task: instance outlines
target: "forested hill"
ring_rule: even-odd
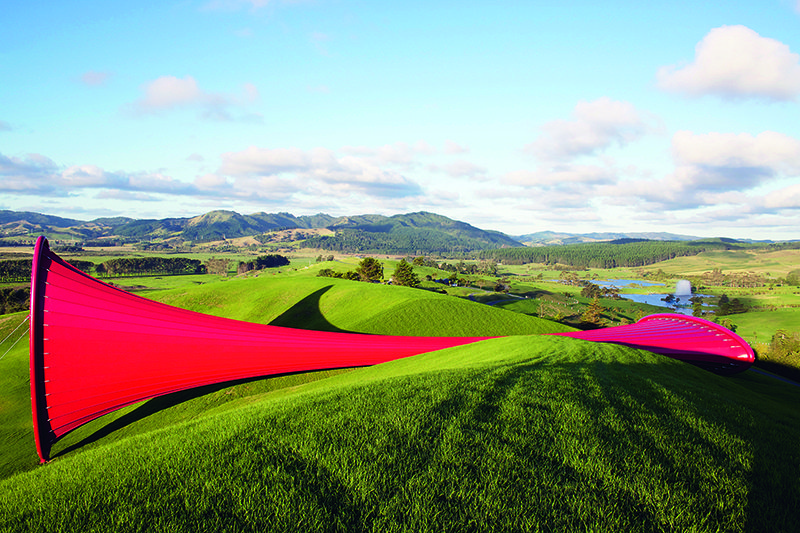
[[[696,255],[704,251],[737,249],[764,245],[754,245],[726,239],[714,239],[685,242],[669,241],[654,241],[631,239],[623,239],[604,243],[594,243],[487,250],[479,255],[484,259],[490,259],[508,264],[542,263],[552,265],[559,265],[582,268],[606,268],[643,266],[678,257]]]
[[[519,247],[523,245],[500,232],[481,230],[463,222],[456,221],[427,211],[389,217],[373,215],[354,217],[343,217],[328,227],[335,230],[335,235],[314,237],[306,241],[306,246],[339,252],[360,253],[393,253],[417,255],[428,253],[462,253],[493,248],[508,247]]]

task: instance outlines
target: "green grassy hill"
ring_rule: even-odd
[[[0,478],[0,531],[257,531],[272,530],[443,531],[511,530],[528,531],[585,530],[608,531],[793,531],[800,502],[800,393],[797,388],[751,372],[725,379],[686,364],[646,352],[558,337],[517,335],[426,354],[368,368],[280,377],[171,395],[126,408],[75,431],[56,446],[52,463],[36,467],[26,379],[27,349],[19,344],[0,363]],[[224,316],[307,328],[401,334],[502,335],[551,331],[560,326],[512,312],[416,290],[296,275],[254,278],[153,294],[165,302]],[[23,317],[16,314],[0,322],[2,337]]]

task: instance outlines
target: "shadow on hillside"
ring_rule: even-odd
[[[320,302],[321,298],[326,292],[332,288],[332,285],[328,285],[310,294],[295,304],[290,308],[270,322],[270,325],[319,331],[351,333],[350,332],[339,328],[329,322],[322,313],[320,309]]]
[[[79,442],[53,454],[51,458],[56,458],[86,446],[115,432],[163,410],[200,397],[209,394],[237,385],[259,380],[269,377],[279,377],[277,376],[260,376],[208,385],[168,394],[148,400],[132,411],[110,422]]]

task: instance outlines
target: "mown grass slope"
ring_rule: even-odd
[[[674,360],[622,347],[547,336],[514,336],[453,348],[347,372],[305,384],[292,382],[256,389],[256,382],[241,383],[236,398],[222,398],[230,389],[217,389],[132,420],[97,421],[85,438],[96,440],[64,449],[51,464],[13,474],[0,481],[0,531],[185,531],[346,530],[369,531],[589,530],[604,531],[793,531],[800,502],[800,422],[798,389],[750,372],[726,379]],[[347,330],[404,328],[390,321],[386,312],[405,308],[401,296],[424,292],[357,284],[328,286],[299,278],[262,302],[236,283],[227,281],[223,295],[207,289],[162,295],[165,300],[241,318],[263,313],[267,323],[283,320]],[[463,301],[464,307],[447,308],[436,327],[445,334],[477,319],[469,313],[500,324],[515,314]],[[17,348],[8,356],[15,365],[25,356]],[[518,314],[533,329],[547,326]],[[349,294],[351,286],[365,290],[362,298]],[[385,289],[392,292],[381,306],[377,302]],[[415,302],[434,313],[435,303]],[[115,423],[122,426],[102,435],[104,428]],[[413,314],[406,314],[421,327],[427,327]],[[509,319],[509,329],[525,327]]]
[[[226,531],[263,530],[572,530],[791,531],[800,499],[797,412],[747,389],[746,382],[720,378],[678,362],[624,348],[551,337],[510,337],[419,356],[318,381],[296,391],[140,434],[70,456],[0,482],[0,525],[5,530],[213,530]]]
[[[490,307],[432,292],[404,287],[373,284],[329,278],[322,278],[299,275],[289,276],[266,276],[256,278],[240,279],[183,290],[166,291],[148,296],[168,304],[188,309],[242,320],[309,329],[399,335],[464,336],[486,336],[547,333],[573,329],[560,324]]]

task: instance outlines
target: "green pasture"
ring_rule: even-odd
[[[785,329],[789,331],[798,331],[800,327],[800,307],[785,308],[768,311],[749,312],[742,314],[731,315],[726,317],[736,326],[736,333],[751,344],[762,343],[769,343],[772,337],[777,329]]]
[[[316,381],[279,395],[264,392],[190,418],[176,416],[177,405],[159,413],[163,426],[115,438],[67,452],[49,464],[0,480],[0,527],[7,531],[195,530],[242,531],[286,530],[417,531],[466,530],[742,531],[753,530],[791,531],[800,497],[799,415],[786,402],[800,399],[797,392],[759,377],[721,378],[681,363],[625,348],[547,337],[511,337],[419,356]],[[763,392],[779,387],[781,401]]]
[[[56,444],[50,464],[37,466],[31,427],[25,337],[0,363],[0,531],[486,531],[794,531],[800,500],[800,388],[754,372],[723,378],[678,361],[634,349],[551,336],[527,335],[565,329],[561,325],[491,306],[420,290],[315,277],[312,269],[277,275],[269,274],[154,291],[146,294],[170,304],[227,317],[295,327],[385,334],[512,335],[365,368],[292,375],[203,388],[142,402],[85,425]],[[25,317],[18,313],[0,318],[2,338]],[[506,305],[530,305],[532,298]]]
[[[647,266],[641,269],[648,271],[656,271],[660,269],[669,274],[678,275],[697,275],[711,271],[715,268],[720,268],[724,271],[733,272],[754,272],[775,278],[784,277],[791,271],[800,267],[800,250],[765,251],[759,250],[750,250],[744,251],[730,250],[726,251],[703,252],[695,256],[677,258]]]

